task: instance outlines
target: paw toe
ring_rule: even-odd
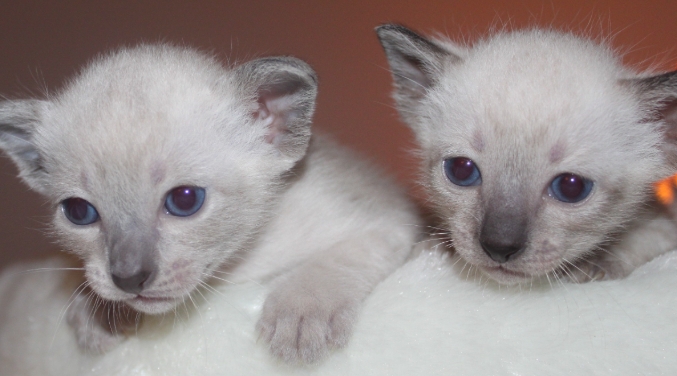
[[[353,322],[354,310],[342,310],[333,313],[321,311],[303,314],[284,310],[276,314],[264,313],[257,324],[257,329],[259,333],[259,338],[268,342],[273,355],[288,363],[304,363],[309,364],[314,363],[326,357],[331,349],[343,347],[348,342]]]

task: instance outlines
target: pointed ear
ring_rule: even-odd
[[[317,93],[317,78],[313,69],[306,63],[298,59],[290,57],[270,57],[253,60],[238,67],[235,72],[238,85],[245,95],[252,103],[254,108],[253,115],[256,123],[267,128],[265,140],[276,147],[279,153],[294,163],[305,155],[311,133],[311,124]]]
[[[34,138],[37,126],[41,121],[43,112],[47,109],[48,102],[37,100],[21,100],[19,101],[6,101],[0,102],[0,149],[4,150],[16,164],[19,170],[19,176],[33,189],[41,193],[46,194],[47,178],[47,173],[44,167],[42,157],[34,142]]]
[[[628,82],[638,90],[642,102],[649,113],[651,118],[661,120],[663,124],[663,137],[664,141],[662,148],[670,165],[677,172],[677,71],[674,71],[654,76],[627,80],[624,81]]]
[[[400,110],[401,116],[408,122],[409,115],[430,88],[436,85],[442,72],[445,61],[461,61],[460,57],[438,42],[425,38],[403,26],[392,24],[386,24],[376,28],[377,35],[385,51],[393,76],[395,87],[395,99]]]

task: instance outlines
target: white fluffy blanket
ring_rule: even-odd
[[[337,352],[317,366],[297,368],[280,364],[270,357],[263,343],[257,342],[254,327],[267,288],[253,284],[221,286],[194,309],[187,308],[177,317],[170,315],[145,321],[138,331],[113,351],[102,356],[88,356],[78,351],[70,327],[60,318],[75,284],[67,276],[76,272],[49,272],[17,273],[27,269],[61,267],[67,265],[64,259],[15,266],[0,275],[0,374],[6,375],[368,375],[677,375],[677,251],[663,256],[644,266],[624,280],[583,284],[547,284],[518,289],[499,287],[474,277],[470,277],[445,254],[427,251],[411,260],[381,284],[367,300],[351,341],[346,349]]]

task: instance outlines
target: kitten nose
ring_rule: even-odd
[[[134,274],[127,276],[123,276],[112,273],[112,277],[114,284],[124,291],[130,293],[137,294],[143,290],[145,282],[150,282],[152,275],[152,271],[140,270]]]
[[[507,262],[510,258],[514,258],[522,251],[523,247],[523,243],[515,244],[504,244],[496,243],[485,241],[480,241],[481,245],[483,249],[491,259],[499,263],[503,263]]]

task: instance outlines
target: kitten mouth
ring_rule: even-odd
[[[505,284],[514,284],[519,283],[532,278],[532,276],[528,274],[508,269],[500,265],[501,266],[490,267],[486,266],[481,268],[488,276],[500,283]]]
[[[177,298],[167,297],[152,297],[140,295],[135,296],[132,300],[145,303],[154,303],[169,302],[174,300]]]
[[[174,308],[181,298],[169,297],[155,297],[140,295],[137,296],[126,301],[125,303],[137,311],[150,314],[157,314],[166,312]]]

